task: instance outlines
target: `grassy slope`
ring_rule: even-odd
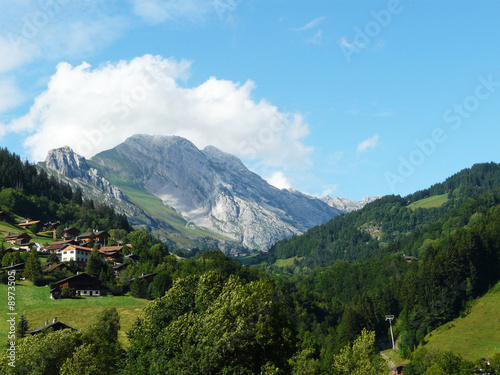
[[[428,342],[425,347],[458,353],[468,360],[474,360],[483,357],[493,355],[500,352],[500,283],[498,283],[489,293],[475,301],[467,316],[463,318],[458,318],[440,327],[427,335],[426,339]]]
[[[413,210],[417,209],[418,208],[434,208],[442,206],[442,205],[448,201],[448,194],[444,194],[442,195],[438,195],[427,198],[411,203],[408,207]]]
[[[226,237],[214,233],[205,229],[188,223],[177,211],[166,205],[157,197],[149,193],[139,186],[125,177],[119,175],[108,170],[106,173],[106,177],[111,183],[119,188],[129,199],[133,203],[143,209],[146,213],[159,220],[167,223],[171,226],[182,236],[186,238],[193,237],[209,237],[224,240],[231,240]],[[181,237],[174,235],[171,239],[176,242],[183,242]],[[92,166],[99,167],[99,164],[89,161]],[[188,240],[186,245],[191,245]]]
[[[12,233],[25,232],[32,236],[32,242],[36,242],[44,244],[48,244],[52,242],[53,241],[53,237],[49,235],[39,235],[35,236],[31,231],[5,222],[0,222],[0,237],[3,239],[9,232]]]
[[[121,328],[119,332],[119,339],[123,346],[128,347],[128,341],[126,337],[126,333],[131,327],[136,318],[143,316],[143,308],[149,301],[126,296],[88,297],[84,297],[80,299],[71,299],[51,300],[49,297],[49,287],[38,287],[18,284],[15,291],[16,297],[16,309],[18,319],[23,313],[29,322],[30,329],[34,329],[43,325],[47,319],[50,323],[55,316],[60,321],[76,329],[80,329],[92,322],[97,313],[108,307],[116,307],[120,317],[120,322]],[[7,286],[4,284],[0,284],[0,310],[3,316],[7,316]],[[0,322],[0,343],[5,342],[8,328],[6,322]]]

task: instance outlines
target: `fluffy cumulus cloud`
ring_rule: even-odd
[[[379,138],[378,134],[375,134],[374,136],[358,144],[357,151],[359,153],[365,152],[376,147],[378,144]]]
[[[27,114],[12,121],[8,126],[10,131],[30,133],[25,142],[25,146],[34,160],[43,160],[48,150],[66,145],[72,147],[77,153],[90,157],[99,152],[116,146],[128,137],[140,133],[184,136],[201,148],[212,144],[225,151],[272,168],[306,164],[311,151],[302,141],[309,132],[308,126],[299,114],[284,113],[265,100],[256,101],[251,96],[255,85],[251,80],[241,84],[230,81],[211,78],[196,87],[181,87],[178,82],[187,80],[191,63],[184,60],[178,61],[157,56],[146,55],[129,61],[121,61],[94,68],[85,63],[75,67],[67,63],[60,63],[55,74],[51,77],[47,90],[38,96]]]

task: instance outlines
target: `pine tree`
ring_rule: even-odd
[[[29,330],[29,324],[27,320],[24,316],[24,314],[22,314],[18,323],[18,330],[19,336],[20,338],[24,338]]]
[[[96,277],[98,277],[103,267],[103,263],[102,262],[101,257],[97,249],[98,248],[94,248],[87,262],[85,271],[90,275]]]
[[[36,249],[32,249],[29,253],[24,272],[24,277],[34,282],[37,278],[38,279],[42,277],[42,270],[40,261]]]

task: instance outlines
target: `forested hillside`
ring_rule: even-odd
[[[319,265],[325,265],[332,261],[341,259],[351,261],[365,258],[395,243],[408,243],[407,238],[423,231],[433,231],[433,225],[447,215],[458,209],[472,198],[476,198],[485,192],[494,191],[500,188],[500,165],[495,163],[484,163],[475,165],[452,176],[442,183],[436,184],[428,189],[420,191],[406,197],[394,196],[386,196],[367,205],[359,211],[337,217],[325,224],[312,228],[303,235],[293,237],[278,242],[269,249],[268,262],[272,264],[276,259],[302,257],[301,266],[306,266],[312,269]],[[448,195],[441,206],[432,208],[411,208],[411,204],[426,198],[444,194]],[[442,234],[447,234],[454,228],[458,228],[466,224],[460,222],[464,217],[456,218],[443,224],[439,233],[434,233],[430,238],[436,239]],[[416,255],[418,249],[406,247],[407,254]],[[495,197],[491,196],[492,201],[484,204],[489,207],[493,206]],[[478,215],[484,214],[484,206]]]
[[[3,148],[0,152],[0,207],[13,223],[15,215],[45,221],[60,221],[61,229],[65,226],[74,226],[84,231],[89,228],[98,229],[123,229],[128,231],[132,230],[125,216],[116,213],[112,207],[98,202],[84,199],[80,189],[73,190],[69,185],[60,182],[53,176],[49,177],[45,171],[38,168],[27,161],[23,162],[20,157]]]

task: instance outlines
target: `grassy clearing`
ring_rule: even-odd
[[[47,319],[50,323],[55,316],[60,321],[76,329],[80,329],[91,323],[99,312],[109,307],[116,307],[120,317],[120,323],[119,340],[125,348],[129,345],[126,333],[132,326],[136,318],[143,316],[143,308],[147,305],[148,301],[127,296],[87,297],[72,299],[50,300],[48,287],[36,287],[24,282],[16,284],[16,310],[18,318],[24,314],[29,323],[30,329],[42,326]],[[5,317],[7,312],[7,288],[6,284],[0,284],[0,309]],[[5,342],[7,335],[7,323],[0,323],[0,342]]]
[[[418,208],[436,208],[441,206],[448,201],[448,197],[447,193],[442,195],[438,195],[427,198],[411,203],[408,207],[413,210],[417,209]]]
[[[475,360],[482,357],[488,357],[500,352],[500,283],[498,283],[489,293],[477,300],[466,317],[457,319],[442,326],[432,332],[426,336],[427,343],[425,347],[458,353],[467,360]]]
[[[290,258],[282,259],[277,259],[273,264],[273,266],[280,267],[286,267],[293,266],[295,260],[300,260],[304,258],[302,257],[294,257]]]

